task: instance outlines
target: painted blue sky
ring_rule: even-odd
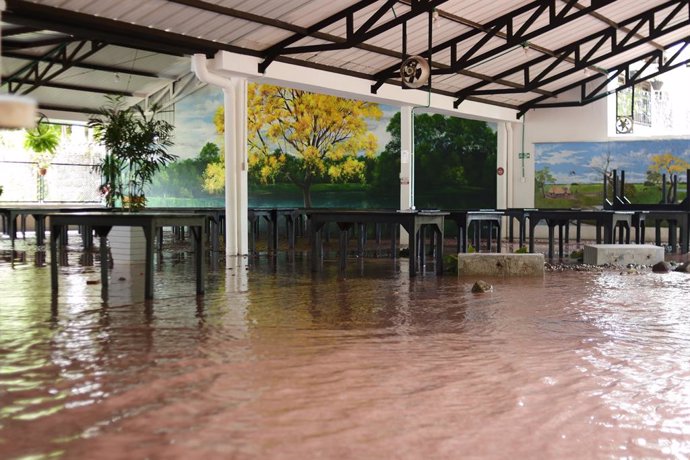
[[[210,86],[206,86],[178,102],[175,108],[175,144],[171,149],[171,153],[178,155],[181,159],[192,158],[198,155],[202,147],[208,142],[217,143],[221,142],[213,124],[213,117],[217,108],[223,105],[223,94],[221,89]]]
[[[176,104],[175,121],[175,144],[170,152],[177,155],[183,159],[192,158],[198,155],[201,149],[208,141],[219,144],[221,140],[216,133],[213,123],[213,117],[217,108],[223,104],[223,95],[222,90],[210,86],[206,86]],[[400,108],[386,105],[380,105],[383,115],[379,122],[371,122],[369,127],[372,132],[378,136],[378,151],[383,150],[390,139],[390,135],[385,131],[391,118]]]
[[[556,179],[556,183],[564,184],[577,183],[601,183],[601,174],[597,171],[602,169],[607,157],[611,156],[609,169],[625,170],[627,183],[639,183],[644,182],[648,167],[651,162],[650,158],[655,154],[670,153],[690,163],[690,139],[669,139],[667,140],[652,140],[597,142],[539,143],[535,145],[535,166],[536,170],[548,167]]]

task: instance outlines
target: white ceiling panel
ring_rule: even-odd
[[[413,12],[409,1],[400,1],[387,10],[367,29],[379,32],[361,43],[351,42],[336,50],[318,50],[297,54],[282,52],[269,56],[266,52],[290,37],[297,37],[287,47],[327,45],[347,39],[347,20],[342,13],[336,21],[329,18],[359,4],[357,0],[117,0],[8,0],[7,20],[1,26],[11,36],[3,37],[3,53],[7,58],[3,74],[11,73],[24,60],[12,56],[42,59],[58,44],[55,40],[90,40],[113,43],[83,61],[83,69],[77,65],[55,77],[55,84],[107,86],[119,91],[130,90],[139,94],[156,89],[188,72],[190,54],[198,52],[209,54],[222,50],[280,59],[286,58],[299,65],[372,78],[383,71],[395,72],[399,67],[403,52],[402,25],[392,23]],[[580,58],[585,57],[597,41],[582,42],[588,37],[606,30],[613,31],[619,41],[629,33],[631,25],[624,27],[621,23],[663,5],[668,5],[654,15],[654,27],[658,26],[669,11],[680,5],[679,14],[666,24],[665,34],[647,41],[648,34],[657,32],[647,24],[637,30],[630,43],[645,42],[617,54],[612,53],[610,41],[606,41],[587,61],[588,66],[609,69],[661,49],[690,36],[688,5],[682,1],[640,0],[618,0],[551,29],[549,14],[541,14],[526,30],[539,35],[528,38],[530,47],[525,48],[522,36],[510,38],[506,26],[487,39],[484,25],[510,14],[514,33],[533,15],[535,2],[525,0],[506,0],[487,2],[472,0],[449,0],[438,5],[436,12],[424,11],[406,22],[406,54],[425,54],[429,48],[428,21],[434,18],[432,32],[435,51],[431,59],[438,69],[445,69],[471,49],[473,60],[457,73],[432,76],[432,90],[447,94],[462,93],[471,96],[473,86],[482,91],[499,91],[524,84],[526,66],[532,79],[556,62],[557,50],[579,44]],[[557,93],[588,78],[581,63],[575,72],[575,54],[571,54],[550,70],[539,90]],[[527,91],[523,93],[482,95],[482,99],[496,104],[520,106],[543,93]],[[376,0],[351,13],[355,32],[386,4],[386,0]],[[114,69],[129,69],[154,74],[150,77],[130,75],[123,90],[123,74],[116,80],[112,75],[119,72],[88,69],[88,64]],[[579,9],[591,7],[591,0],[580,0],[565,18]],[[38,94],[55,104],[53,90],[47,88]],[[18,34],[18,24],[36,28]],[[567,4],[560,0],[556,4],[557,12]],[[394,73],[387,73],[385,79],[394,79]],[[446,45],[457,41],[455,48]],[[322,21],[329,24],[317,28]],[[549,82],[554,75],[561,77]]]

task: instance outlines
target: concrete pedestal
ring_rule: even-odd
[[[458,275],[510,276],[543,276],[544,272],[544,254],[512,254],[490,253],[460,253],[458,256]]]
[[[108,239],[110,247],[114,266],[122,265],[145,264],[146,260],[146,241],[142,227],[132,227],[118,226],[112,228],[108,235]]]
[[[617,265],[626,265],[631,264],[652,265],[664,260],[664,249],[659,246],[644,244],[637,245],[629,244],[598,244],[594,245],[584,245],[583,263],[593,265],[602,265],[606,264]]]

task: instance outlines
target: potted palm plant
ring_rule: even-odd
[[[173,144],[172,137],[174,126],[164,120],[157,118],[160,110],[157,106],[147,112],[139,107],[126,107],[123,98],[118,96],[110,96],[107,104],[100,109],[98,114],[89,119],[88,126],[95,129],[94,138],[106,148],[106,155],[96,167],[103,180],[100,190],[106,192],[106,205],[114,207],[119,199],[123,206],[131,210],[136,210],[145,206],[145,187],[150,184],[156,172],[178,157],[167,151]]]

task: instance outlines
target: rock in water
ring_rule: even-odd
[[[471,292],[476,293],[480,293],[489,292],[493,291],[493,286],[485,281],[480,280],[476,282],[475,282],[473,286],[472,287]]]
[[[690,265],[688,262],[684,262],[680,264],[675,268],[676,273],[677,272],[690,273]]]
[[[655,273],[667,273],[671,271],[671,266],[668,262],[660,261],[652,266],[652,271]]]

